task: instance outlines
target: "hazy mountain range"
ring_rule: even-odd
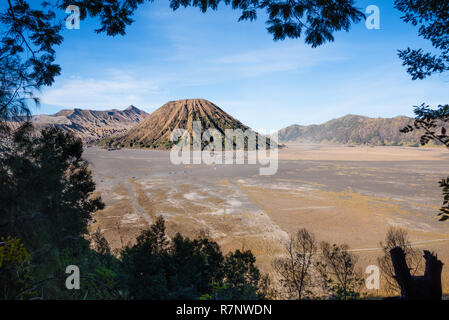
[[[73,133],[82,138],[86,142],[98,142],[101,146],[138,148],[167,149],[171,147],[170,135],[175,128],[185,129],[192,135],[193,121],[200,121],[203,131],[207,129],[215,129],[224,134],[225,129],[240,129],[244,131],[250,128],[228,114],[211,102],[204,99],[185,99],[166,103],[151,114],[145,112],[133,106],[121,111],[116,109],[101,111],[75,109],[71,110],[63,110],[53,115],[41,115],[33,116],[32,120],[37,129],[51,125]],[[393,118],[372,118],[356,115],[348,115],[317,125],[292,125],[283,129],[278,132],[280,142],[319,143],[378,145],[402,145],[417,146],[421,133],[415,132],[404,134],[400,132],[401,128],[413,123],[413,119],[408,117],[400,116]]]
[[[118,110],[114,109],[105,111],[85,110],[76,108],[72,110],[62,110],[53,115],[39,115],[31,117],[33,124],[38,129],[48,126],[55,126],[72,133],[81,138],[85,142],[91,142],[100,140],[104,138],[124,133],[137,125],[147,117],[147,113],[133,106],[131,106],[123,110]]]
[[[373,145],[377,146],[384,145],[411,145],[416,146],[419,142],[422,133],[418,131],[406,134],[399,132],[402,128],[413,123],[413,119],[405,116],[400,116],[393,118],[372,118],[356,115],[347,115],[340,118],[331,120],[322,124],[305,126],[299,125],[292,125],[283,129],[278,132],[280,142],[326,143],[364,145]]]

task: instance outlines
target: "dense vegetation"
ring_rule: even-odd
[[[92,213],[104,206],[100,199],[90,197],[95,187],[86,163],[81,157],[83,149],[81,141],[54,128],[43,130],[41,137],[32,137],[30,125],[25,123],[17,132],[3,137],[0,164],[0,187],[2,191],[0,197],[0,233],[5,254],[2,258],[4,263],[0,263],[2,275],[11,274],[6,283],[2,282],[4,298],[44,297],[49,298],[68,298],[70,293],[62,290],[63,282],[56,280],[64,278],[65,266],[74,264],[89,271],[83,275],[92,275],[92,285],[95,289],[88,285],[89,294],[98,297],[104,296],[96,289],[96,282],[99,278],[102,258],[89,248],[89,242],[83,237],[87,232],[87,226]],[[13,258],[21,250],[21,258]],[[23,272],[14,272],[20,268]]]

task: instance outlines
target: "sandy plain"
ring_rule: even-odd
[[[201,231],[205,231],[222,246],[224,251],[245,248],[254,252],[262,272],[271,272],[271,262],[274,257],[283,254],[283,245],[290,234],[303,227],[313,232],[317,239],[334,243],[347,243],[360,257],[358,265],[363,271],[368,265],[376,264],[381,252],[379,245],[391,225],[407,229],[414,247],[436,251],[445,264],[449,266],[449,222],[439,222],[436,216],[442,200],[438,181],[449,174],[449,150],[438,148],[382,147],[312,145],[291,145],[279,151],[279,168],[274,176],[259,176],[260,165],[245,164],[241,165],[172,165],[168,151],[126,150],[108,151],[96,148],[87,148],[84,157],[89,161],[98,190],[106,204],[106,208],[95,214],[95,222],[90,225],[91,232],[100,229],[113,248],[120,248],[135,241],[136,236],[161,214],[166,220],[168,233],[171,237],[177,232],[193,238]],[[443,274],[444,291],[449,293],[449,267],[445,267]]]

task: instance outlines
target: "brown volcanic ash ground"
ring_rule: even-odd
[[[360,256],[359,265],[363,271],[368,265],[377,264],[376,260],[381,254],[379,242],[384,240],[388,227],[399,226],[408,230],[411,240],[417,248],[435,250],[446,265],[443,271],[444,292],[449,292],[449,250],[449,224],[438,222],[436,215],[441,204],[441,192],[437,183],[449,170],[448,162],[449,154],[445,149],[431,148],[384,147],[346,147],[316,145],[304,147],[292,146],[279,152],[279,171],[274,176],[260,176],[258,165],[171,165],[168,151],[132,150],[105,151],[95,148],[87,148],[84,156],[91,164],[98,190],[105,201],[107,207],[94,215],[95,221],[90,227],[91,232],[99,228],[113,248],[119,248],[135,241],[135,237],[161,214],[166,219],[168,232],[172,237],[177,231],[192,238],[201,230],[207,230],[212,238],[220,244],[224,251],[245,248],[253,251],[263,272],[270,272],[273,258],[283,253],[283,245],[289,234],[305,227],[314,233],[317,239],[334,243],[346,243]]]
[[[142,123],[124,135],[110,139],[107,139],[103,142],[115,146],[165,149],[170,147],[170,135],[174,129],[186,129],[192,136],[193,128],[193,121],[200,121],[203,130],[211,129],[215,129],[222,133],[227,129],[240,129],[245,130],[249,128],[225,112],[214,104],[204,99],[188,99],[168,102],[154,112]]]

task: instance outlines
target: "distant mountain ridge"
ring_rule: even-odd
[[[417,146],[420,140],[421,133],[418,131],[406,134],[399,132],[403,127],[413,124],[413,119],[408,117],[402,116],[391,118],[373,118],[357,115],[346,115],[346,116],[328,121],[322,124],[305,126],[297,125],[292,125],[283,129],[278,132],[280,142],[301,142],[324,143],[346,144],[369,145],[381,146],[382,145],[410,145]]]
[[[72,132],[75,136],[79,137],[85,142],[93,142],[107,137],[125,133],[143,121],[149,114],[133,106],[130,106],[123,110],[112,109],[103,111],[78,109],[80,108],[62,110],[53,115],[37,115],[32,117],[33,124],[38,130],[48,126],[54,126],[68,132]]]
[[[210,101],[203,99],[182,99],[184,100],[171,101],[165,104],[156,110],[151,114],[140,124],[123,135],[113,137],[104,139],[100,144],[105,146],[114,147],[137,148],[164,149],[170,149],[173,143],[170,139],[171,133],[176,129],[185,129],[193,137],[193,121],[200,121],[203,132],[208,129],[213,129],[218,130],[223,136],[226,129],[240,129],[243,131],[250,130],[250,128],[228,114]]]

